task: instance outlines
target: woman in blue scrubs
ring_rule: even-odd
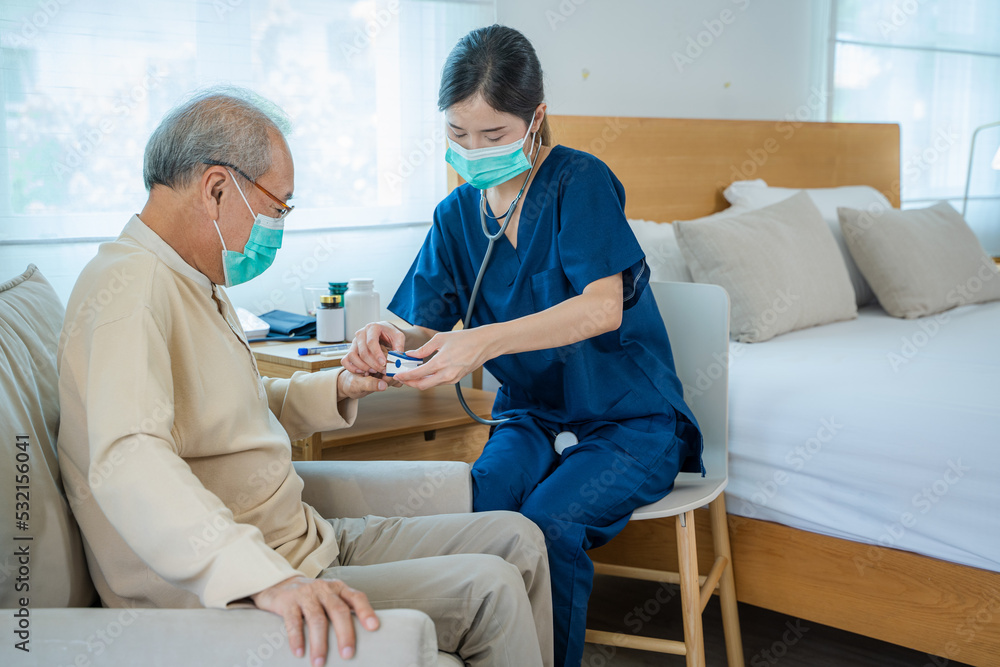
[[[388,309],[413,326],[401,330],[383,321],[359,331],[343,366],[356,373],[384,372],[387,348],[428,360],[419,368],[395,376],[401,383],[422,389],[455,382],[483,364],[501,383],[492,413],[497,424],[472,470],[475,511],[506,510],[524,513],[542,529],[546,538],[552,584],[556,665],[579,665],[582,659],[587,605],[592,586],[593,566],[585,550],[603,545],[624,528],[633,510],[667,495],[679,471],[701,472],[701,433],[682,396],[665,328],[648,284],[649,268],[624,215],[625,191],[606,164],[590,154],[549,143],[540,64],[530,43],[515,29],[495,25],[468,33],[450,53],[443,72],[438,105],[445,113],[449,145],[447,160],[466,181],[437,206],[429,234]],[[452,331],[465,313],[487,246],[482,214],[489,233],[498,237],[483,276],[468,328]],[[553,445],[556,434],[570,432],[578,443],[565,449]]]

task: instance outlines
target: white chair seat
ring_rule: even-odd
[[[717,498],[724,490],[728,483],[728,478],[708,477],[702,478],[698,475],[693,473],[681,473],[676,480],[672,491],[666,496],[658,501],[639,508],[633,512],[632,520],[656,519],[674,516],[706,506]]]

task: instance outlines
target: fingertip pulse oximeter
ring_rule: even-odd
[[[385,376],[390,377],[416,368],[423,363],[422,359],[411,357],[401,353],[390,351],[387,355],[387,361],[386,365]]]

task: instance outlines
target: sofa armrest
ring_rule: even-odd
[[[451,513],[466,513],[472,511],[472,495],[470,467],[467,463],[452,461],[299,461],[294,463],[295,469],[305,482],[303,500],[324,516],[331,518],[362,517],[370,514],[380,516],[422,516]]]
[[[254,609],[118,609],[76,608],[72,609],[29,609],[29,653],[16,649],[18,620],[9,609],[0,624],[5,639],[0,648],[0,665],[94,665],[164,667],[183,665],[237,665],[277,667],[302,667],[309,664],[307,658],[295,658],[289,647],[281,616]],[[378,611],[381,627],[375,632],[363,630],[355,617],[356,655],[349,661],[342,660],[337,652],[335,635],[330,628],[327,666],[380,667],[387,665],[414,665],[430,667],[439,664],[435,628],[430,618],[422,612],[408,609]]]

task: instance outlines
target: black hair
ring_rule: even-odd
[[[451,51],[444,65],[438,99],[439,110],[443,111],[455,104],[470,99],[478,93],[496,111],[513,114],[531,126],[537,106],[544,101],[543,75],[535,50],[525,36],[513,28],[496,24],[474,30],[462,38]],[[542,143],[548,146],[550,139],[547,116],[539,129]]]

